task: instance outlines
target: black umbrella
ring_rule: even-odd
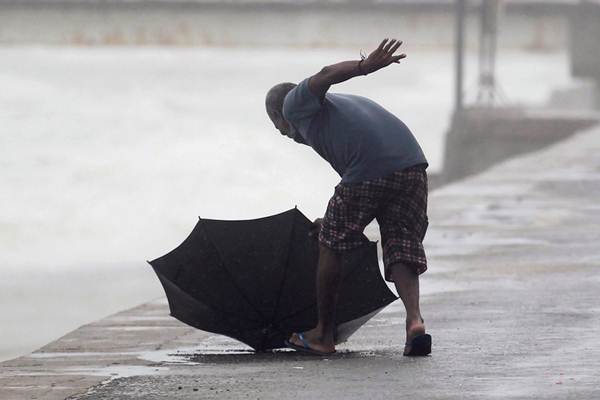
[[[284,341],[293,332],[302,332],[315,326],[317,321],[316,300],[316,275],[318,256],[318,242],[308,235],[312,223],[295,208],[280,214],[254,220],[232,221],[201,219],[184,242],[171,252],[150,262],[162,284],[168,299],[171,315],[183,322],[199,329],[232,337],[259,351],[284,347]],[[336,343],[343,342],[372,316],[396,299],[383,280],[379,270],[375,242],[369,243],[353,251],[345,259],[336,315],[337,330]]]

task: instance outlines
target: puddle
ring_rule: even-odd
[[[112,366],[100,367],[77,367],[62,369],[61,371],[66,374],[73,375],[100,376],[107,376],[111,379],[132,377],[135,376],[144,376],[157,375],[163,372],[169,371],[169,367],[131,365],[110,365]]]
[[[102,329],[114,331],[137,331],[154,330],[177,329],[181,329],[181,327],[179,326],[116,326],[112,327],[102,327]]]

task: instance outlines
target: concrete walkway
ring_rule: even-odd
[[[489,398],[548,399],[599,399],[600,395],[600,303],[597,296],[600,285],[600,128],[581,133],[547,150],[504,163],[483,174],[438,190],[431,195],[430,208],[431,227],[426,240],[431,270],[422,278],[424,315],[435,342],[432,357],[416,359],[401,357],[404,314],[398,301],[373,319],[330,359],[317,359],[288,352],[253,355],[235,341],[191,329],[170,318],[165,300],[158,300],[78,329],[30,355],[0,364],[0,399],[126,399],[218,399],[342,398],[485,399]]]

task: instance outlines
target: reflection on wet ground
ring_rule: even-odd
[[[344,350],[340,350],[333,354],[321,357],[288,349],[278,349],[273,351],[256,353],[251,351],[233,349],[228,351],[219,350],[218,352],[212,353],[202,352],[204,353],[172,354],[172,356],[181,357],[186,359],[191,362],[202,364],[237,364],[244,363],[248,364],[269,362],[270,363],[277,362],[304,361],[322,361],[348,359],[375,358],[396,358],[402,355],[390,349],[386,351],[382,350],[368,350],[362,351]]]

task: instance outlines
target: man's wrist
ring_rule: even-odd
[[[363,64],[364,58],[357,62],[359,63],[357,64],[358,70],[360,75],[366,76],[368,72],[365,69]]]

